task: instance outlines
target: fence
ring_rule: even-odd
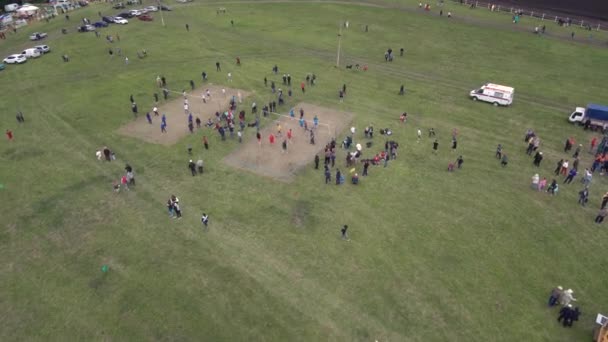
[[[485,8],[493,12],[508,13],[513,15],[517,14],[521,17],[526,16],[536,18],[542,21],[552,21],[565,26],[579,27],[587,30],[608,31],[608,24],[604,24],[604,26],[600,23],[589,20],[582,20],[559,16],[541,11],[535,11],[514,7],[510,7],[474,0],[452,0],[453,2],[473,8]]]

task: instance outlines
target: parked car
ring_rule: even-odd
[[[138,17],[139,20],[144,21],[153,21],[153,17],[149,16],[151,15],[144,14],[146,15],[142,15]]]
[[[35,41],[43,39],[47,37],[47,33],[44,33],[36,32],[29,36],[30,40]]]
[[[98,21],[100,22],[95,22],[93,25],[94,27],[99,28],[104,27],[108,27],[108,23],[107,23],[103,21]]]
[[[119,16],[115,17],[114,18],[114,23],[119,24],[128,24],[128,20],[123,18]]]
[[[107,23],[114,23],[114,18],[110,16],[103,16],[102,18],[102,22],[103,21]]]
[[[14,54],[7,57],[3,60],[3,63],[10,64],[21,64],[26,62],[27,60],[28,59],[24,56],[20,54]]]
[[[139,16],[143,14],[140,10],[132,10],[128,12],[133,16]]]
[[[129,12],[122,12],[118,14],[114,17],[115,20],[115,24],[116,22],[116,18],[120,17],[123,18],[131,18],[134,16]]]
[[[141,4],[141,1],[139,0],[128,0],[127,3],[127,5],[130,5]]]
[[[194,0],[175,0],[179,3],[184,3],[191,2]]]
[[[21,55],[25,56],[27,58],[37,58],[41,56],[41,52],[38,49],[34,48],[29,48],[22,51]]]
[[[158,11],[158,7],[156,6],[149,6],[145,8],[146,10],[150,12],[154,12]]]
[[[120,3],[116,3],[113,7],[112,5],[112,8],[117,9],[121,9],[125,8],[125,6],[122,2],[118,2]]]
[[[83,25],[78,27],[78,32],[88,32],[96,30],[94,29],[96,28],[92,25]]]
[[[171,11],[173,10],[169,7],[164,5],[161,5],[160,8],[161,11]]]
[[[89,4],[88,1],[84,0],[80,0],[82,1],[78,1],[78,4],[82,7],[84,7],[88,5]]]
[[[42,54],[49,53],[50,51],[50,47],[47,45],[36,45],[38,46],[34,46],[34,48],[38,49]]]
[[[1,63],[0,64],[0,70],[4,70],[5,68],[5,64]]]

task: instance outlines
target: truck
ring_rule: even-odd
[[[506,86],[490,83],[486,83],[479,88],[474,90],[470,91],[469,96],[472,100],[477,101],[482,101],[491,103],[495,106],[507,106],[511,105],[514,97],[514,88]]]
[[[584,124],[588,128],[591,126],[595,127],[608,128],[608,106],[601,105],[597,104],[588,104],[586,108],[580,107],[576,107],[575,111],[571,113],[568,119],[571,123],[577,123]]]

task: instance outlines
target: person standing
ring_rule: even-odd
[[[460,169],[461,169],[461,167],[464,161],[462,155],[461,155],[457,158],[456,163],[457,161],[457,168]]]
[[[433,153],[436,154],[438,149],[438,141],[436,138],[433,143]]]
[[[608,208],[602,208],[598,213],[595,219],[595,223],[602,223],[604,219],[608,214]]]
[[[341,173],[339,169],[337,169],[336,173],[336,177],[335,182],[336,180],[336,185],[340,185]]]
[[[7,129],[6,132],[7,139],[10,141],[12,141],[14,137],[13,132],[11,130]]]
[[[218,62],[220,61],[216,62],[216,71],[219,71],[217,72],[221,71],[220,62]]]
[[[198,159],[196,163],[197,168],[198,172],[198,173],[203,174],[204,172],[203,161],[202,159]]]
[[[592,151],[594,151],[597,144],[597,137],[593,137],[590,144],[590,148],[589,152],[592,153],[594,152]]]
[[[540,167],[540,164],[543,158],[543,153],[539,151],[540,152],[536,152],[533,163],[536,167]]]
[[[564,163],[564,159],[560,159],[560,161],[558,161],[556,165],[556,169],[554,170],[554,174],[557,175],[559,175],[560,172],[563,164]]]
[[[138,108],[136,103],[134,101],[132,104],[132,110],[134,117],[137,117],[138,113]]]
[[[563,291],[563,288],[560,286],[558,286],[551,291],[548,303],[548,306],[551,307],[556,305]]]
[[[189,33],[189,24],[186,23],[185,26],[186,29]]]
[[[315,167],[313,168],[318,169],[319,165],[320,159],[318,155],[319,154],[315,155],[314,161]]]
[[[566,160],[562,163],[561,170],[562,171],[560,171],[562,175],[566,176],[568,173],[569,162],[570,161]]]
[[[497,159],[501,159],[502,157],[502,151],[503,149],[501,144],[498,144],[496,149],[496,153],[495,155]]]
[[[328,166],[326,164],[325,169],[325,173],[324,171],[325,179],[325,184],[329,184],[331,181],[331,174]]]
[[[208,230],[208,226],[209,218],[207,214],[205,213],[203,213],[201,219],[201,221],[203,225],[204,230]]]
[[[173,202],[171,198],[169,198],[167,202],[167,207],[169,215],[169,217],[174,218],[174,209]]]
[[[363,171],[362,176],[367,176],[368,174],[368,169],[370,164],[369,159],[366,159],[363,166]]]
[[[206,136],[203,136],[203,144],[206,150],[210,149],[209,148],[208,140]]]
[[[191,81],[189,82],[191,87],[191,90],[194,90],[195,86],[195,84],[193,80],[189,80]]]
[[[579,198],[578,203],[582,205],[581,206],[585,207],[586,203],[588,202],[589,192],[588,186],[585,186],[585,188],[579,192]]]
[[[343,225],[343,226],[340,231],[341,231],[341,238],[344,240],[350,241],[349,240],[347,232],[348,228],[348,225]]]
[[[146,113],[146,118],[149,124],[152,124],[152,119],[149,112]]]
[[[23,114],[21,111],[18,111],[16,117],[16,121],[17,119],[18,123],[24,123],[25,121]]]
[[[305,92],[305,82],[301,82],[301,90],[304,95]]]
[[[181,219],[182,217],[181,209],[178,201],[175,201],[173,204],[173,208],[177,219]]]

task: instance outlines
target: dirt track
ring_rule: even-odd
[[[275,116],[276,120],[272,124],[268,125],[260,131],[262,137],[260,145],[257,140],[255,128],[246,128],[243,144],[231,154],[224,158],[224,162],[234,167],[286,182],[293,181],[298,170],[313,162],[315,154],[319,153],[333,137],[341,132],[349,125],[353,118],[353,114],[305,103],[299,103],[294,106],[296,119],[291,119],[286,112]],[[316,114],[319,119],[319,126],[315,131],[315,145],[310,144],[309,134],[300,127],[298,122],[299,116],[298,112],[301,107],[305,111],[304,119],[309,122],[309,127],[313,127],[312,120]],[[293,132],[293,137],[287,148],[287,153],[282,152],[282,141],[287,140],[286,133],[291,128]],[[282,127],[282,137],[277,137],[273,145],[269,141],[270,134],[277,135],[277,122]]]
[[[184,98],[181,93],[175,92],[171,92],[170,97],[172,100],[161,105],[158,108],[160,116],[153,117],[152,108],[141,109],[138,118],[131,122],[119,128],[118,132],[124,135],[141,139],[147,142],[168,145],[173,145],[186,135],[190,134],[188,127],[188,116],[184,111]],[[204,87],[197,88],[193,91],[189,93],[188,99],[189,103],[189,109],[195,120],[198,116],[202,122],[202,128],[209,117],[214,119],[216,110],[222,112],[228,109],[230,100],[232,96],[238,97],[240,93],[242,100],[250,93],[237,89],[225,88],[226,94],[222,94],[222,87],[216,86],[210,84]],[[162,114],[165,114],[167,118],[167,133],[161,133],[160,125]],[[202,97],[203,92],[209,88],[212,97],[206,99],[206,103],[203,102]],[[153,118],[152,125],[147,122],[145,115],[149,111]],[[194,124],[195,128],[194,132],[196,132],[196,124]]]

